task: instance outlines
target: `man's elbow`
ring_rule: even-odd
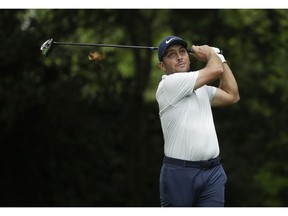
[[[231,100],[232,104],[235,104],[239,102],[240,100],[240,96],[238,92],[233,98],[232,102]]]

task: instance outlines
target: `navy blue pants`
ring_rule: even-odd
[[[224,201],[225,185],[227,181],[227,177],[218,157],[214,160],[215,162],[205,162],[202,167],[201,162],[189,164],[192,162],[175,159],[165,157],[162,166],[160,176],[160,199],[162,207],[167,207],[169,206],[174,207],[178,206],[187,207],[224,207]]]

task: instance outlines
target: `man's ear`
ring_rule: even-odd
[[[163,62],[164,61],[160,61],[158,64],[159,68],[163,71],[165,71],[165,66]]]

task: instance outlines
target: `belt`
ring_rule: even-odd
[[[198,168],[203,170],[210,169],[221,164],[223,161],[224,160],[220,157],[218,157],[211,159],[207,160],[195,161],[190,161],[173,158],[168,157],[164,156],[164,158],[163,163],[170,164],[172,164],[187,167]]]

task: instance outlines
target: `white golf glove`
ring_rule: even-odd
[[[226,63],[227,62],[225,58],[221,53],[220,49],[216,47],[211,47],[215,52],[221,60],[223,62],[221,63]]]

